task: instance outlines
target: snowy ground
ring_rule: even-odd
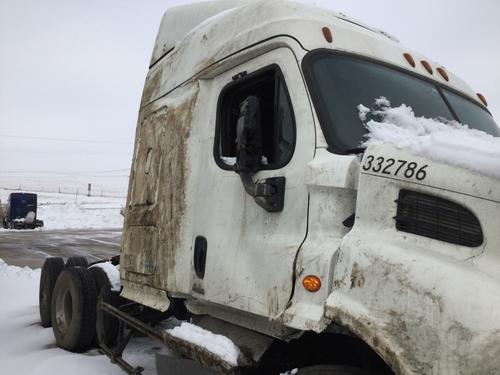
[[[74,229],[121,228],[123,225],[123,218],[119,211],[125,204],[125,198],[93,196],[89,197],[82,195],[65,194],[30,191],[38,194],[38,209],[37,218],[44,221],[44,226],[43,230],[54,229]],[[6,190],[0,190],[0,199],[5,203],[9,194],[14,191]]]
[[[52,328],[43,328],[39,323],[38,298],[38,289],[40,273],[40,269],[35,270],[7,265],[0,259],[0,325],[0,374],[33,375],[49,375],[60,374],[85,375],[123,375],[121,369],[110,363],[109,359],[101,354],[95,349],[82,354],[69,353],[56,347]],[[146,368],[145,375],[156,373],[154,362],[155,358],[154,353],[160,350],[158,343],[144,338],[134,340],[124,355],[131,363],[138,364]]]
[[[52,328],[43,328],[40,324],[38,305],[38,289],[40,277],[40,269],[33,270],[27,267],[9,266],[0,258],[0,301],[10,301],[0,305],[0,374],[35,375],[49,375],[66,373],[74,375],[100,374],[113,375],[124,374],[120,368],[110,363],[109,359],[103,355],[96,349],[80,354],[71,353],[60,349],[56,346]],[[175,328],[166,320],[162,325],[171,334],[204,347],[231,364],[237,364],[239,349],[226,337],[214,334],[201,328],[185,322]],[[144,375],[156,374],[155,361],[155,353],[167,354],[161,343],[147,338],[133,338],[123,357],[133,365],[139,365],[145,368]],[[110,270],[101,265],[108,275]],[[110,273],[115,274],[116,268]],[[116,275],[110,278],[116,279]]]

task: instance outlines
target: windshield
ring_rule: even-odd
[[[405,103],[412,108],[416,116],[431,118],[443,118],[449,120],[456,120],[472,128],[481,130],[495,136],[500,136],[500,130],[489,113],[477,104],[434,83],[390,67],[354,57],[326,51],[315,51],[304,59],[304,72],[322,128],[331,151],[343,154],[360,146],[367,131],[359,117],[357,106],[361,104],[370,107],[378,97],[386,97],[394,108]]]

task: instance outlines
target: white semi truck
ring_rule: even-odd
[[[61,259],[49,259],[43,267],[40,293],[42,322],[53,327],[59,347],[77,352],[89,348],[97,334],[100,348],[131,375],[142,370],[129,364],[121,354],[134,331],[160,340],[182,359],[192,359],[205,368],[224,373],[279,374],[293,369],[300,374],[494,375],[500,373],[500,185],[498,179],[452,164],[436,161],[386,143],[360,148],[367,130],[359,116],[358,106],[384,96],[394,105],[410,105],[417,116],[453,120],[495,136],[500,134],[484,99],[443,66],[400,44],[393,36],[336,13],[284,0],[260,1],[214,1],[171,8],[165,13],[158,33],[140,107],[120,255],[120,290],[105,269],[72,260],[73,267],[64,267]],[[239,350],[237,361],[228,360],[200,345],[154,325],[159,321],[173,316],[230,339]],[[188,360],[190,369],[180,373],[199,373]]]

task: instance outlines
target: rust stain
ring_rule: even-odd
[[[151,72],[146,79],[142,97],[141,102],[141,107],[151,102],[159,91],[161,86],[162,77],[163,71],[163,65],[159,65],[158,69],[151,71]]]
[[[168,276],[172,274],[176,263],[176,256],[181,245],[181,228],[186,206],[186,194],[188,170],[187,148],[191,130],[192,115],[198,92],[197,86],[189,95],[175,101],[175,95],[172,102],[167,100],[168,105],[148,105],[141,110],[136,137],[136,147],[130,179],[129,199],[124,229],[123,253],[130,261],[126,276],[133,272],[145,275],[154,274],[154,281],[148,278],[143,280],[147,285],[162,289],[166,288]]]

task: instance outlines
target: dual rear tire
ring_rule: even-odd
[[[57,280],[60,274],[64,269],[64,262],[62,258],[49,258],[44,262],[41,272],[39,292],[39,308],[42,327],[51,327],[51,307],[53,291]]]
[[[42,326],[48,327],[52,326],[57,345],[66,350],[73,352],[82,352],[93,346],[98,346],[96,338],[96,306],[100,292],[105,300],[115,301],[119,298],[117,294],[111,291],[111,285],[106,273],[101,267],[95,267],[87,268],[88,264],[84,257],[74,257],[68,259],[65,266],[62,258],[48,258],[43,265],[40,283],[40,316]],[[104,336],[106,342],[113,343],[117,335],[118,329],[118,323],[111,318],[104,322]]]
[[[51,318],[52,325],[57,345],[66,350],[73,352],[80,352],[88,349],[91,345],[95,336],[97,293],[95,282],[90,272],[87,268],[79,267],[70,267],[61,272],[58,278],[53,292]]]

